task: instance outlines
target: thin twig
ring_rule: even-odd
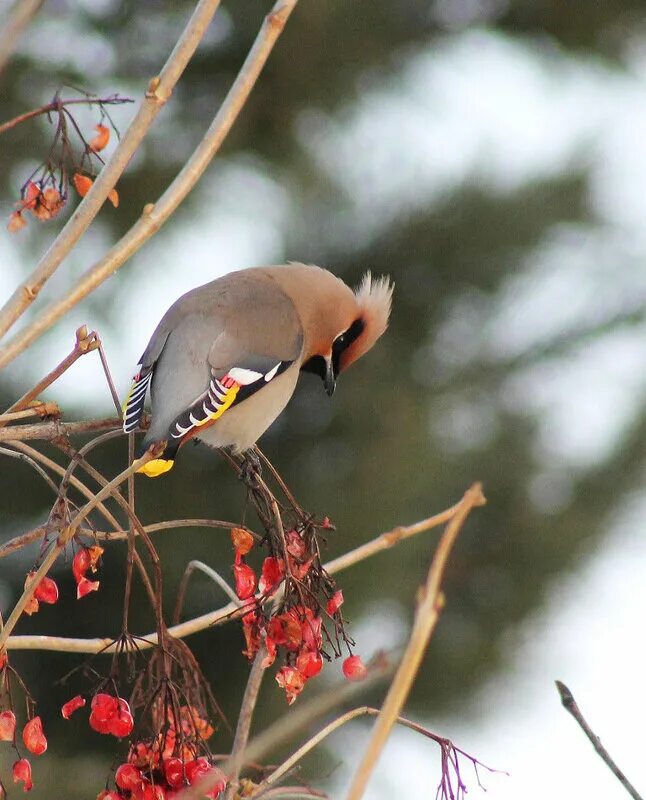
[[[41,418],[48,417],[56,417],[60,416],[60,409],[56,403],[52,402],[34,402],[31,406],[20,411],[7,412],[0,415],[0,426],[36,416]]]
[[[4,123],[0,124],[0,135],[24,122],[39,116],[51,113],[72,105],[115,105],[133,103],[134,99],[122,97],[118,95],[113,95],[108,97],[102,98],[88,96],[88,97],[68,99],[58,98],[50,102],[39,107],[23,113],[9,120]]]
[[[213,568],[201,561],[197,560],[192,560],[188,564],[182,577],[178,591],[176,606],[173,618],[174,622],[178,622],[184,600],[189,579],[195,570],[199,570],[210,578],[220,587],[230,600],[240,606],[245,604],[238,598],[235,592],[222,576]]]
[[[98,347],[97,336],[94,331],[88,332],[87,326],[80,326],[75,333],[76,338],[74,347],[70,353],[51,371],[31,389],[16,401],[6,410],[5,414],[18,411],[25,408],[65,372],[83,355]],[[0,427],[6,423],[0,422]]]
[[[453,506],[439,513],[417,522],[409,526],[399,526],[367,542],[329,562],[325,568],[330,574],[338,573],[356,564],[377,553],[388,549],[413,536],[439,526],[449,521],[461,506],[463,499]]]
[[[405,702],[438,619],[443,602],[441,585],[450,552],[467,517],[472,509],[485,503],[481,485],[476,483],[466,493],[459,507],[448,523],[435,552],[426,581],[422,589],[410,638],[373,730],[372,735],[361,762],[354,776],[346,800],[361,800],[380,754]]]
[[[6,22],[0,31],[0,73],[2,72],[9,60],[21,36],[43,4],[44,0],[16,0],[12,9]]]
[[[107,197],[140,145],[155,119],[170,97],[174,87],[203,37],[219,4],[219,0],[199,0],[185,28],[160,73],[151,79],[141,106],[108,162],[99,174],[92,187],[27,280],[20,284],[0,312],[0,338],[5,334],[37,297],[44,285],[86,230],[101,208]],[[0,366],[4,366],[9,361],[5,358]]]
[[[259,542],[260,536],[239,523],[208,519],[179,519],[155,523],[143,526],[146,533],[154,533],[160,531],[194,527],[203,528],[212,528],[228,530],[239,527],[250,533]],[[46,533],[46,526],[40,525],[32,530],[11,539],[0,547],[0,559],[1,559],[39,539]],[[122,529],[115,525],[115,529],[111,531],[96,531],[92,529],[79,528],[79,532],[100,541],[128,541],[128,531]],[[75,484],[73,476],[70,480],[71,485],[78,489],[79,485]],[[85,496],[89,499],[93,494],[89,491]],[[61,467],[61,475],[65,472]],[[14,447],[20,443],[14,443]]]
[[[36,461],[26,454],[6,448],[0,447],[0,454],[9,457],[21,460],[30,465],[43,479],[52,490],[57,497],[58,495],[58,488],[54,482],[46,472]],[[18,545],[21,547],[28,543],[26,542],[23,537],[17,537],[24,540]],[[44,527],[40,529],[44,534]]]
[[[300,747],[268,776],[255,787],[250,797],[258,800],[269,796],[266,790],[280,781],[302,758],[336,730],[354,719],[363,716],[376,716],[380,715],[380,709],[363,705],[349,711],[338,717],[323,728]],[[400,715],[396,719],[396,724],[406,727],[431,739],[441,746],[450,745],[458,754],[463,755],[475,764],[484,768],[491,772],[497,772],[461,749],[455,747],[451,741],[435,734],[418,724]]]
[[[12,361],[66,313],[113,274],[155,233],[159,230],[196,184],[218,151],[246,102],[297,0],[278,0],[265,21],[239,73],[219,110],[200,143],[177,176],[156,203],[144,206],[142,217],[110,250],[107,254],[75,281],[74,287],[62,298],[46,307],[38,317],[0,350],[0,369]],[[0,312],[0,335],[17,315],[21,314],[33,298],[25,299],[18,292],[31,292],[41,287],[31,279],[10,299],[5,313]],[[46,254],[34,275],[53,272],[73,243],[65,227],[59,237],[61,243]],[[85,201],[93,197],[94,188],[101,182],[100,206],[114,182],[105,177],[112,164],[113,158],[101,173],[75,215],[85,211]],[[99,210],[92,207],[93,215]]]
[[[570,713],[579,725],[593,746],[595,750],[617,779],[634,800],[642,800],[641,796],[629,781],[602,744],[600,738],[593,732],[580,710],[570,690],[565,684],[556,679],[555,683],[560,696],[563,707]]]
[[[267,655],[266,647],[262,644],[257,653],[251,668],[239,714],[233,745],[226,771],[229,781],[225,795],[224,800],[233,800],[239,787],[239,776],[244,763],[244,754],[248,742],[253,716],[265,670],[263,663]],[[201,787],[196,786],[196,791]]]

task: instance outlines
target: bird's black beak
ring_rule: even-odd
[[[327,393],[331,398],[335,390],[336,386],[336,378],[334,372],[333,366],[332,359],[325,359],[325,363],[326,367],[325,375],[323,379],[325,389]]]

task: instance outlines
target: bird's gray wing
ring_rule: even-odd
[[[219,342],[227,337],[225,332],[216,340],[211,350],[211,357],[217,358],[217,366],[211,365],[211,375],[206,390],[195,399],[188,408],[179,413],[170,425],[169,438],[180,442],[198,433],[200,428],[210,425],[218,419],[230,408],[239,404],[262,389],[292,365],[294,358],[277,360],[276,357],[253,354],[241,355],[237,358],[223,357]]]
[[[125,425],[136,427],[142,413],[147,387],[151,385],[152,405],[152,424],[146,441],[152,441],[187,430],[189,424],[197,427],[213,421],[235,402],[239,403],[263,387],[301,355],[303,339],[300,321],[291,301],[271,280],[252,269],[226,276],[186,294],[171,307],[160,323],[142,357],[140,370],[126,405]],[[223,385],[230,378],[238,387]]]

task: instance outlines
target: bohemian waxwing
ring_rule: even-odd
[[[300,370],[320,375],[328,395],[332,395],[338,375],[371,348],[387,327],[391,305],[392,285],[387,276],[373,281],[368,272],[355,292],[330,272],[315,266],[293,263],[282,266],[262,267],[233,272],[186,293],[173,304],[161,320],[141,358],[140,367],[124,404],[124,432],[134,432],[141,418],[149,385],[151,390],[152,420],[142,446],[142,451],[155,442],[167,441],[162,457],[149,461],[140,471],[153,478],[172,468],[179,447],[193,437],[215,447],[231,447],[236,454],[252,447],[285,407],[294,391]]]

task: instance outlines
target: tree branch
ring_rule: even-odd
[[[43,4],[44,0],[16,0],[14,5],[5,24],[0,31],[0,73],[4,70],[21,36]]]
[[[0,135],[13,128],[33,118],[56,111],[68,106],[81,104],[90,105],[113,105],[131,103],[135,102],[130,98],[120,97],[118,94],[104,98],[90,97],[67,99],[56,99],[48,103],[12,118],[4,123],[0,124]]]
[[[42,423],[25,424],[0,428],[0,442],[7,442],[33,440],[51,441],[58,438],[97,432],[98,431],[110,431],[119,430],[122,426],[121,418],[105,418],[107,419],[78,421],[68,423],[55,420]]]
[[[0,338],[6,333],[36,298],[46,282],[54,273],[62,261],[83,234],[95,217],[144,138],[155,119],[170,97],[173,89],[206,31],[219,4],[219,0],[199,0],[189,21],[159,75],[151,78],[142,104],[109,161],[101,171],[89,191],[27,280],[19,285],[0,311]],[[6,365],[11,359],[0,355],[0,367]]]
[[[373,730],[371,739],[353,779],[346,800],[359,800],[364,794],[369,780],[380,754],[405,702],[438,619],[443,603],[441,585],[450,552],[467,517],[474,507],[483,505],[486,501],[480,484],[476,483],[468,490],[448,524],[435,552],[426,581],[421,590],[414,622],[410,638]]]
[[[74,287],[62,298],[46,307],[37,319],[0,350],[0,368],[6,366],[72,308],[113,274],[155,233],[159,230],[196,184],[218,151],[249,96],[271,51],[298,0],[279,0],[265,19],[258,35],[233,85],[202,140],[180,172],[156,203],[145,205],[141,219],[110,249],[107,254],[75,281]],[[27,291],[22,287],[7,304],[9,308],[4,316],[9,320],[24,310],[25,302],[19,293]],[[55,252],[43,262],[45,268],[56,267],[62,258]],[[95,187],[112,164],[112,159],[100,174]],[[113,183],[102,191],[101,204]],[[0,311],[0,337],[3,331],[3,315]],[[92,190],[86,197],[77,214],[92,195]],[[26,285],[28,290],[33,289],[31,279]],[[65,234],[67,227],[60,234]]]
[[[560,696],[563,707],[570,713],[579,725],[593,746],[595,750],[617,779],[634,800],[641,800],[643,799],[614,761],[606,749],[602,744],[600,739],[592,730],[580,710],[570,690],[565,684],[556,679],[555,683]]]
[[[227,774],[229,781],[224,798],[224,800],[233,800],[239,787],[239,776],[244,763],[244,755],[247,745],[253,716],[265,670],[263,662],[267,654],[266,648],[263,643],[256,654],[249,676],[238,718],[235,736],[231,754],[227,762]]]

